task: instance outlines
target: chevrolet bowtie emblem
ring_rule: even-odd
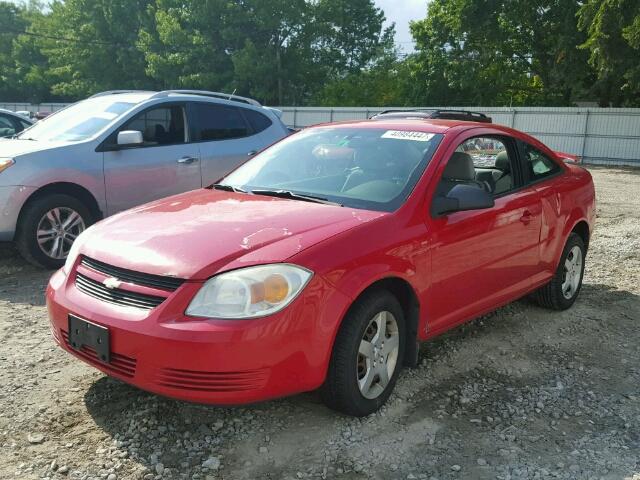
[[[120,287],[121,283],[118,279],[114,277],[111,277],[106,279],[102,282],[105,287],[109,289],[116,289]]]

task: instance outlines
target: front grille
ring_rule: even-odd
[[[166,298],[164,297],[142,294],[121,289],[110,289],[101,283],[77,272],[75,284],[78,289],[88,295],[106,302],[118,305],[127,306],[149,310],[154,308],[161,304]]]
[[[62,335],[65,345],[77,355],[89,363],[100,367],[111,372],[131,379],[135,373],[137,361],[133,358],[112,352],[110,354],[110,363],[100,362],[94,349],[90,347],[84,346],[79,350],[74,349],[69,343],[68,332],[62,330]]]
[[[85,256],[81,261],[81,265],[108,276],[117,278],[118,280],[138,285],[165,290],[173,292],[184,283],[184,279],[166,276],[147,274],[112,266]]]
[[[163,368],[158,373],[157,380],[160,385],[172,388],[185,390],[211,392],[223,392],[244,391],[258,389],[263,387],[267,381],[268,373],[267,369],[233,372],[210,372],[168,368]]]

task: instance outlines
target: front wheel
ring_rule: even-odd
[[[541,306],[557,310],[564,310],[570,308],[575,301],[581,288],[585,265],[586,248],[584,242],[580,236],[571,232],[564,249],[558,267],[554,276],[550,282],[542,287],[534,293],[534,298]]]
[[[402,309],[397,299],[390,293],[384,290],[378,290],[367,294],[354,305],[343,321],[335,341],[326,381],[321,390],[322,399],[329,407],[346,414],[360,417],[368,415],[376,411],[386,402],[394,387],[401,369],[405,344],[405,321]]]
[[[69,253],[72,244],[80,233],[84,231],[92,222],[92,217],[88,208],[77,199],[71,196],[62,194],[52,194],[35,200],[26,205],[21,215],[16,235],[16,243],[19,251],[26,260],[35,265],[50,269],[59,268],[63,265]]]

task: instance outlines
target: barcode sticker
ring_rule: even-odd
[[[427,133],[418,131],[405,131],[389,130],[384,133],[380,138],[396,139],[409,140],[423,142],[427,142],[431,140],[434,136],[434,134]]]

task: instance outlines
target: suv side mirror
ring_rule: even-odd
[[[140,145],[144,142],[142,132],[133,130],[126,130],[124,131],[120,131],[117,136],[117,145],[128,146]]]
[[[434,217],[438,217],[455,212],[492,208],[495,204],[493,197],[479,186],[466,184],[456,184],[449,192],[446,196],[438,196],[434,198],[431,207],[431,212]]]

